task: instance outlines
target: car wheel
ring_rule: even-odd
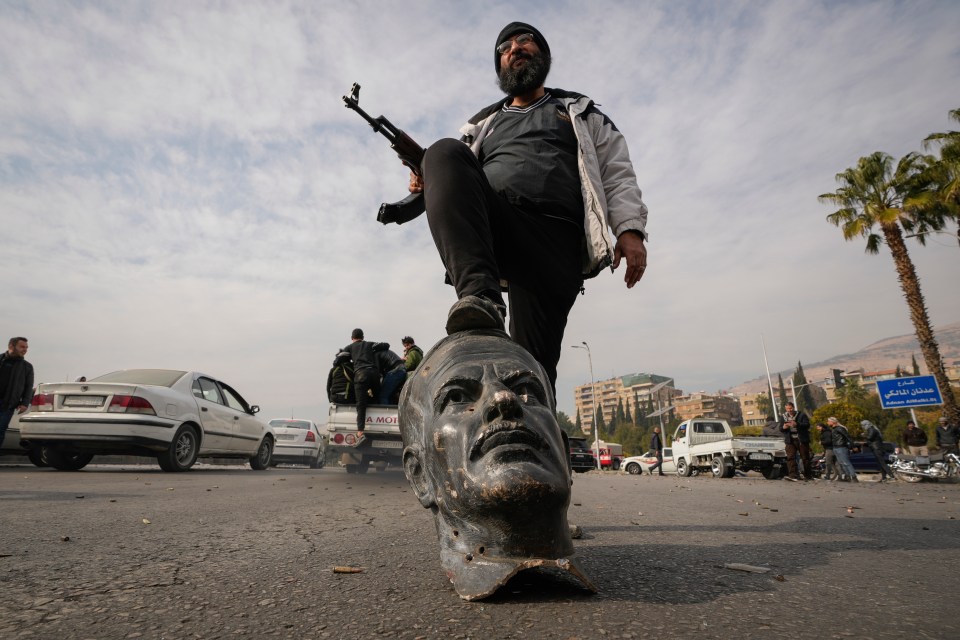
[[[34,446],[29,449],[27,454],[29,461],[37,467],[42,468],[51,466],[47,460],[47,454],[46,447],[42,446]]]
[[[897,471],[894,472],[896,479],[909,483],[917,483],[922,481],[923,477],[911,474],[907,474]]]
[[[719,456],[715,456],[711,461],[711,473],[714,478],[723,478],[725,473],[723,458]]]
[[[52,447],[47,449],[46,458],[47,462],[54,468],[58,470],[69,471],[74,471],[79,470],[89,464],[93,457],[93,454],[88,454],[71,451],[66,451]]]
[[[677,475],[681,477],[690,477],[691,473],[691,468],[686,459],[681,457],[677,459],[676,463],[677,469]]]
[[[269,437],[265,437],[258,448],[256,455],[250,458],[249,461],[251,468],[255,470],[265,470],[269,468],[272,455],[272,441]]]
[[[640,466],[637,462],[632,462],[627,464],[626,469],[627,473],[631,475],[640,475],[642,471]]]
[[[162,470],[169,472],[183,472],[189,470],[196,461],[199,448],[199,438],[194,427],[187,425],[182,425],[177,431],[167,451],[158,454],[157,461]]]
[[[317,463],[316,469],[321,469],[325,467],[326,463],[326,456],[325,451],[326,450],[322,449],[318,452]]]

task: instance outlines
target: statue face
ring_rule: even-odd
[[[550,404],[549,387],[541,368],[528,353],[510,340],[496,336],[480,335],[456,341],[442,354],[432,357],[427,377],[417,381],[424,387],[410,396],[418,398],[423,419],[423,441],[422,472],[423,488],[441,511],[461,516],[493,512],[502,515],[515,509],[521,512],[535,504],[540,509],[552,506],[565,509],[569,501],[571,483],[567,449]]]

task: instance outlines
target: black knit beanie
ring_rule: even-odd
[[[495,69],[499,76],[501,66],[500,62],[501,56],[497,50],[498,46],[512,37],[522,33],[531,33],[540,50],[549,57],[550,55],[550,49],[543,35],[534,27],[528,24],[520,22],[512,22],[503,28],[499,35],[495,44],[494,54],[495,58]]]

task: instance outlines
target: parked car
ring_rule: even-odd
[[[43,447],[37,446],[26,448],[21,446],[20,427],[19,419],[22,414],[14,413],[9,424],[3,440],[0,444],[0,456],[26,456],[36,467],[43,467],[50,466],[46,463],[45,454]]]
[[[637,475],[647,473],[656,462],[655,452],[651,450],[639,456],[633,456],[625,458],[620,469],[631,475]],[[668,447],[663,449],[663,461],[662,470],[664,474],[676,474],[676,468],[672,448]]]
[[[325,464],[325,452],[326,446],[325,437],[320,432],[316,424],[312,420],[298,419],[272,419],[268,423],[274,433],[275,441],[271,464],[274,466],[284,463],[308,465],[311,469],[321,469]]]
[[[864,442],[855,442],[851,445],[849,456],[854,469],[858,473],[880,473],[880,468],[871,448]],[[811,462],[813,477],[820,477],[823,472],[823,453],[813,456]],[[897,446],[894,442],[883,442],[885,458],[888,464],[892,463]]]
[[[576,472],[586,472],[597,468],[596,458],[586,438],[578,437],[569,437],[570,461],[572,470]]]
[[[78,470],[87,465],[96,454],[154,456],[164,471],[185,471],[191,468],[198,457],[246,458],[254,470],[268,469],[275,439],[269,427],[255,416],[260,407],[248,404],[230,385],[198,372],[161,369],[130,369],[111,373],[83,382],[46,383],[39,386],[28,412],[20,417],[21,441],[29,446],[45,446],[46,462],[58,470]]]

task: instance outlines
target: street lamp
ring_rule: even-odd
[[[600,461],[599,438],[599,431],[596,416],[596,412],[599,408],[602,412],[602,407],[598,403],[595,385],[595,380],[592,365],[592,357],[589,345],[584,340],[581,345],[571,345],[572,348],[583,349],[587,350],[591,379],[592,406],[594,414],[592,418],[592,427],[594,432],[595,438],[594,446],[595,450],[595,459],[598,470],[601,469]]]

